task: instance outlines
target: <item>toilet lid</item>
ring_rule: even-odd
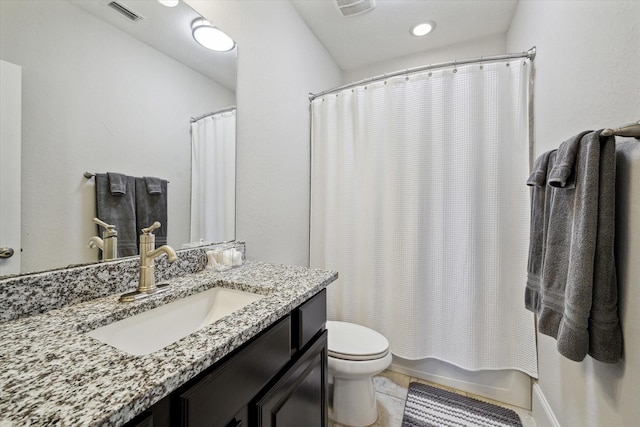
[[[379,333],[364,326],[348,322],[334,321],[327,321],[326,327],[328,331],[328,354],[332,357],[349,360],[370,360],[382,358],[388,353],[389,344],[387,339]]]

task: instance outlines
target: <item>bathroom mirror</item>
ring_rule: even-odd
[[[22,66],[22,273],[38,271],[98,261],[100,251],[88,247],[89,239],[98,234],[93,219],[96,214],[95,179],[85,177],[84,172],[97,173],[116,172],[138,177],[151,176],[168,180],[168,244],[178,250],[190,242],[191,162],[191,119],[235,106],[237,46],[228,52],[211,51],[197,44],[192,36],[191,24],[199,15],[181,0],[175,7],[166,7],[156,0],[1,0],[0,5],[0,59]],[[230,231],[220,241],[235,240],[235,198],[231,198],[232,208],[221,206],[232,223],[225,228]],[[235,173],[224,178],[235,182]]]

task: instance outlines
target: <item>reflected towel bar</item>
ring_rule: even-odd
[[[90,179],[96,176],[96,174],[95,173],[85,172],[84,172],[83,176],[88,179]],[[167,183],[169,183],[171,182],[167,180]]]

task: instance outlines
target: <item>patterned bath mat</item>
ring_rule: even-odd
[[[440,389],[422,383],[412,382],[409,387],[408,394],[405,406],[402,427],[450,427],[457,426],[474,427],[478,426],[487,427],[523,427],[518,415],[512,410]]]

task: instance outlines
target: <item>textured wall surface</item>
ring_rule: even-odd
[[[630,1],[520,1],[507,37],[509,50],[537,44],[538,54],[535,60],[534,117],[535,155],[556,147],[566,139],[582,130],[612,127],[639,120],[640,76],[640,2]],[[534,415],[539,426],[553,425],[593,427],[600,426],[636,426],[640,415],[640,310],[640,265],[637,261],[640,257],[640,176],[640,142],[618,137],[618,158],[616,220],[616,250],[619,285],[619,308],[624,340],[624,357],[619,363],[610,365],[596,361],[589,357],[577,364],[557,354],[555,340],[539,334],[539,380],[537,393],[542,395],[553,414],[551,420],[534,404]]]
[[[430,64],[452,61],[458,59],[472,58],[482,56],[498,55],[506,53],[506,34],[499,34],[468,42],[451,45],[442,48],[429,50],[418,54],[400,57],[391,60],[379,62],[371,65],[354,69],[345,70],[344,75],[344,83],[348,83],[368,78],[374,76],[414,67],[424,66]],[[523,46],[518,48],[518,51],[526,50],[530,47]]]
[[[189,4],[238,41],[239,54],[237,100],[238,109],[237,208],[237,238],[247,241],[249,259],[296,265],[308,265],[309,241],[310,141],[309,128],[310,124],[308,92],[316,92],[339,85],[341,81],[341,71],[288,1],[201,1],[187,0]]]

